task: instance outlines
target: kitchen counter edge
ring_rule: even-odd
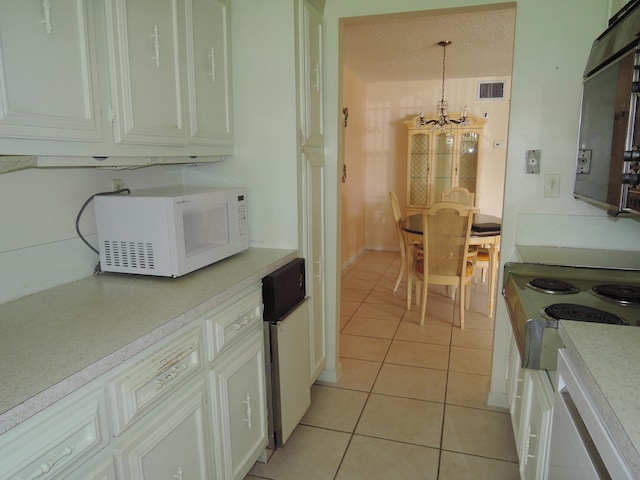
[[[47,358],[40,349],[47,347],[37,341],[32,341],[32,351],[21,352],[27,357],[46,358],[48,363],[61,363],[65,377],[44,383],[27,375],[19,376],[20,360],[6,373],[0,372],[0,381],[12,391],[20,391],[19,398],[0,398],[0,435],[83,386],[184,326],[200,318],[203,314],[259,281],[265,276],[299,256],[297,250],[250,248],[215,264],[175,279],[107,273],[73,282],[0,305],[0,333],[5,334],[4,326],[9,331],[28,331],[40,321],[38,311],[44,301],[55,306],[46,313],[63,327],[69,317],[69,328],[78,327],[72,323],[75,303],[95,304],[95,317],[87,321],[91,326],[114,321],[113,303],[123,299],[110,297],[121,295],[123,290],[131,294],[124,300],[130,302],[142,296],[154,301],[154,306],[148,314],[141,312],[138,304],[135,309],[143,318],[135,325],[138,329],[121,328],[111,341],[116,343],[107,346],[109,354],[96,354],[95,358],[78,360],[68,353],[83,339],[79,334],[64,347],[54,346],[59,358]],[[78,299],[78,292],[83,292],[98,297]],[[0,364],[13,360],[0,355]],[[83,315],[86,311],[86,305],[77,307]],[[5,335],[4,342],[13,341]],[[16,385],[24,379],[25,385]],[[87,339],[95,343],[95,338]]]
[[[636,367],[640,359],[640,351],[637,347],[640,341],[640,329],[633,327],[624,327],[572,321],[561,321],[559,325],[559,333],[582,379],[587,390],[604,421],[605,426],[616,443],[634,476],[640,479],[640,413],[634,400],[640,395],[640,374]]]

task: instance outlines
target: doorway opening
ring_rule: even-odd
[[[511,78],[515,29],[515,3],[350,18],[341,20],[343,36],[340,48],[342,61],[342,107],[349,110],[344,116],[341,158],[343,172],[341,228],[341,266],[343,271],[367,250],[399,250],[388,198],[388,191],[396,192],[403,212],[406,204],[408,149],[406,121],[422,113],[435,112],[437,102],[441,97],[443,66],[442,49],[437,42],[451,40],[446,52],[445,95],[452,115],[466,107],[469,112],[486,120],[479,146],[476,198],[476,205],[481,213],[501,217],[502,212],[507,150]],[[479,85],[489,82],[505,84],[503,98],[479,98]]]

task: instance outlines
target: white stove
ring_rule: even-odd
[[[634,270],[521,263],[506,263],[504,271],[503,292],[524,368],[556,370],[557,350],[563,346],[557,331],[558,321],[575,321],[605,323],[626,328],[640,326],[640,271]]]

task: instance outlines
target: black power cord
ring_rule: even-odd
[[[130,189],[125,188],[114,191],[104,192],[100,192],[93,195],[86,200],[80,209],[78,213],[76,218],[75,227],[77,234],[82,241],[94,252],[99,255],[99,250],[92,246],[85,238],[80,231],[79,224],[82,215],[84,211],[88,205],[96,196],[109,195],[115,195],[123,193],[130,194]],[[94,274],[97,274],[101,272],[100,263],[98,262],[94,271]]]

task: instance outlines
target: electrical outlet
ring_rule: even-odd
[[[560,184],[560,174],[545,174],[544,179],[544,197],[546,198],[559,197],[560,191],[559,192]]]
[[[111,182],[112,191],[117,191],[125,188],[125,184],[123,179],[112,179]]]
[[[577,169],[577,173],[582,174],[586,174],[590,172],[591,155],[592,151],[590,150],[578,150]]]
[[[539,174],[540,172],[541,150],[527,150],[525,154],[526,168],[526,174]]]

